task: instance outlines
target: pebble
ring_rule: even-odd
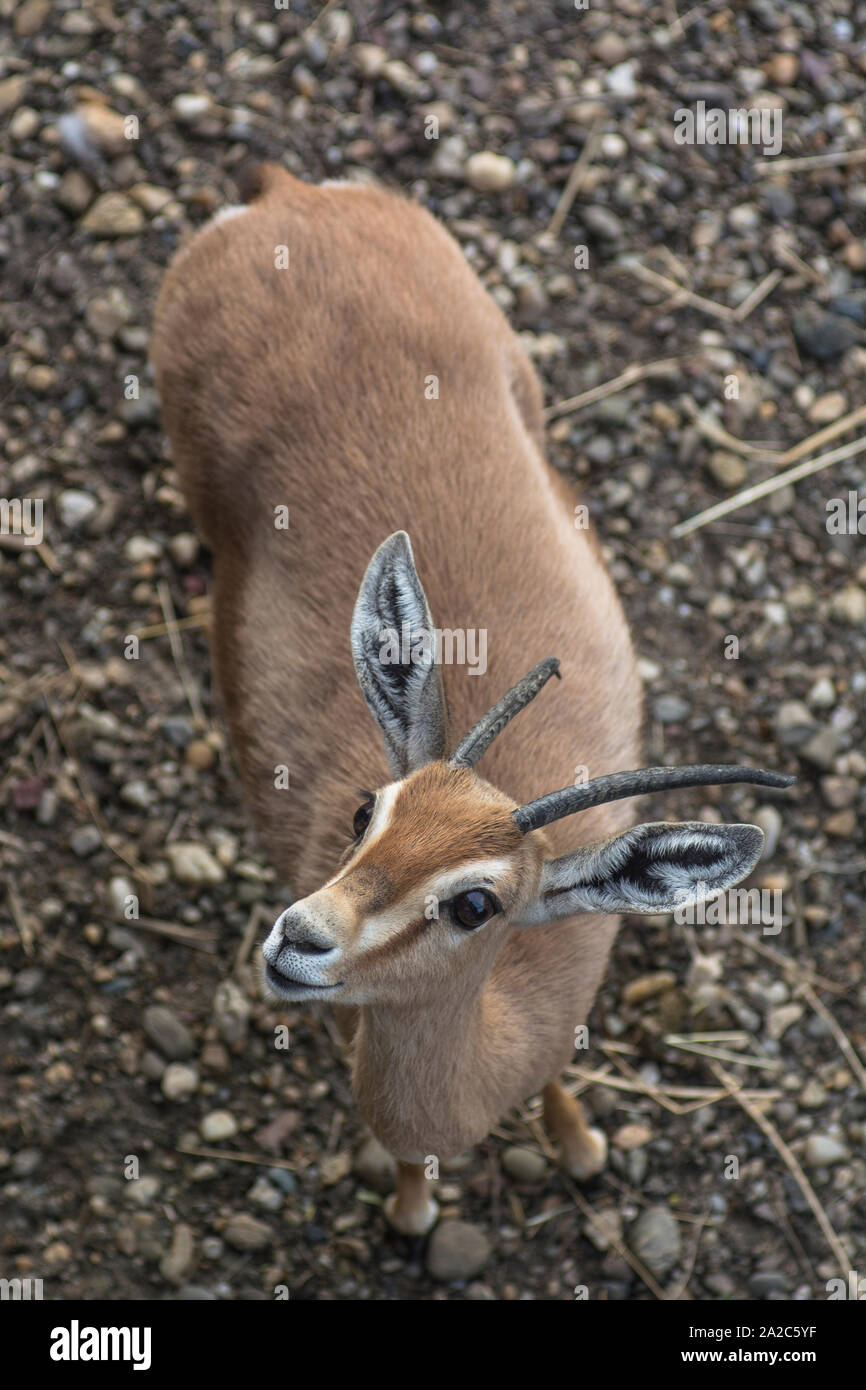
[[[173,99],[171,106],[172,111],[176,119],[183,124],[194,124],[210,113],[213,105],[211,97],[206,94],[182,93]]]
[[[354,1159],[354,1170],[365,1186],[378,1193],[385,1195],[393,1190],[396,1179],[396,1164],[394,1158],[374,1137],[369,1137],[362,1146]]]
[[[866,623],[866,590],[854,585],[847,585],[832,596],[829,607],[830,616],[854,627],[863,627]]]
[[[174,1062],[165,1068],[161,1082],[161,1088],[166,1099],[174,1101],[185,1100],[197,1091],[199,1083],[199,1076],[196,1068],[187,1064],[179,1062]]]
[[[173,877],[179,883],[189,886],[202,886],[220,883],[225,880],[225,872],[206,847],[194,842],[177,842],[166,847],[166,852]]]
[[[329,1187],[334,1186],[349,1174],[352,1167],[352,1158],[350,1152],[344,1151],[322,1157],[318,1165],[319,1176],[323,1187]]]
[[[818,679],[811,688],[807,697],[807,702],[812,708],[821,709],[831,708],[836,704],[837,696],[834,684],[830,677],[826,676]]]
[[[171,537],[168,543],[169,554],[177,566],[184,569],[189,568],[195,563],[200,551],[200,546],[197,536],[190,532],[181,532]]]
[[[547,1172],[547,1162],[543,1155],[532,1149],[520,1146],[510,1146],[503,1152],[501,1161],[503,1170],[516,1182],[528,1185],[538,1185],[544,1182]]]
[[[264,1177],[259,1177],[250,1189],[247,1195],[247,1199],[251,1204],[271,1213],[279,1211],[283,1205],[285,1199],[283,1194]]]
[[[225,1110],[214,1110],[205,1115],[200,1124],[200,1131],[203,1139],[208,1142],[219,1142],[233,1138],[238,1133],[238,1125],[231,1113]]]
[[[799,1097],[799,1103],[802,1108],[809,1109],[816,1109],[822,1107],[827,1101],[828,1093],[822,1084],[817,1079],[812,1078],[807,1083]]]
[[[57,501],[61,521],[64,526],[70,529],[76,529],[84,525],[97,511],[99,504],[96,498],[89,493],[78,489],[67,489],[59,494]]]
[[[95,853],[102,846],[102,840],[99,830],[94,825],[87,825],[79,828],[70,836],[70,846],[74,854],[80,858],[86,858]]]
[[[637,89],[634,65],[628,62],[623,62],[610,68],[605,76],[605,85],[608,90],[626,99],[634,98],[637,94]]]
[[[856,802],[859,794],[859,783],[855,778],[844,776],[829,775],[821,778],[821,787],[824,800],[831,809],[837,810],[849,807]]]
[[[174,1061],[184,1061],[192,1057],[195,1050],[195,1040],[191,1032],[172,1010],[163,1005],[152,1005],[145,1010],[142,1021],[145,1034],[155,1045],[164,1056]]]
[[[810,1167],[826,1167],[842,1162],[849,1157],[849,1151],[844,1145],[829,1136],[819,1134],[810,1136],[806,1143],[804,1151],[804,1160],[806,1165]]]
[[[124,194],[111,192],[100,195],[83,217],[81,223],[82,228],[98,237],[114,238],[133,235],[141,231],[145,224],[144,214],[139,206]]]
[[[662,971],[648,974],[630,982],[623,988],[622,995],[623,1003],[627,1005],[637,1005],[666,991],[673,988],[677,982],[675,974],[669,971]]]
[[[642,1147],[651,1141],[654,1132],[646,1125],[634,1122],[622,1126],[614,1133],[612,1142],[614,1146],[623,1152],[629,1152]]]
[[[764,832],[764,844],[761,856],[762,862],[772,859],[778,845],[782,827],[782,816],[775,806],[767,805],[759,808],[750,819]]]
[[[465,165],[464,174],[466,181],[475,191],[483,193],[500,192],[512,187],[515,179],[515,166],[512,160],[505,156],[498,155],[489,151],[483,151],[470,156]]]
[[[669,694],[658,697],[653,704],[653,711],[656,718],[663,724],[681,723],[688,718],[691,707],[688,702],[676,695]]]
[[[251,1009],[248,1001],[236,982],[230,979],[225,979],[217,987],[214,998],[214,1017],[218,1033],[223,1042],[231,1047],[241,1043],[246,1037]]]
[[[171,1245],[167,1254],[161,1259],[159,1267],[163,1278],[170,1284],[179,1285],[192,1266],[194,1258],[194,1234],[191,1226],[179,1221],[173,1231]]]
[[[707,470],[714,480],[722,487],[731,490],[741,487],[747,480],[748,472],[743,460],[737,456],[722,450],[716,450],[711,453],[707,463]]]
[[[458,1220],[440,1222],[431,1235],[426,1254],[426,1267],[430,1275],[439,1282],[447,1283],[472,1280],[486,1266],[491,1254],[491,1247],[488,1238],[477,1226]]]
[[[798,750],[800,758],[822,770],[830,771],[840,748],[841,742],[840,734],[836,729],[829,727],[824,727],[816,733]]]
[[[811,307],[794,313],[792,320],[792,328],[799,347],[806,353],[820,361],[827,362],[834,361],[860,341],[861,334],[856,325],[848,319],[823,310]]]
[[[806,413],[808,418],[814,424],[825,424],[833,422],[845,414],[848,408],[847,397],[840,391],[832,391],[816,398]]]
[[[787,699],[777,706],[774,719],[775,734],[778,742],[785,746],[797,746],[805,742],[814,734],[816,727],[815,717],[801,701]]]
[[[666,1206],[656,1205],[646,1209],[634,1224],[630,1238],[631,1249],[655,1276],[663,1276],[678,1263],[681,1256],[682,1246],[679,1224]]]
[[[151,1205],[160,1190],[160,1180],[154,1176],[146,1175],[137,1179],[129,1180],[127,1188],[127,1199],[135,1205],[143,1208]]]
[[[269,1225],[246,1213],[239,1213],[232,1216],[227,1223],[222,1234],[225,1240],[233,1249],[251,1252],[262,1250],[272,1243],[273,1234]]]

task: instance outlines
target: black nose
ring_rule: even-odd
[[[309,922],[301,915],[290,910],[284,914],[280,924],[283,941],[295,952],[312,956],[329,953],[335,949],[335,942],[327,930],[321,924]]]

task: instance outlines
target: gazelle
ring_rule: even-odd
[[[738,766],[620,772],[638,763],[642,696],[625,619],[592,537],[575,525],[574,498],[543,458],[542,391],[525,351],[445,230],[422,208],[378,188],[307,184],[265,164],[253,203],[210,222],[173,261],[158,302],[152,356],[174,459],[200,532],[214,555],[214,661],[246,793],[273,863],[298,892],[263,944],[268,984],[285,1001],[331,1001],[351,1043],[354,1094],[372,1131],[398,1160],[397,1186],[386,1213],[398,1231],[423,1234],[437,1216],[422,1162],[455,1155],[483,1138],[508,1108],[541,1090],[545,1119],[571,1173],[584,1179],[604,1167],[606,1143],[558,1081],[600,984],[621,912],[662,912],[738,883],[759,859],[763,835],[756,826],[685,823],[633,825],[622,798],[668,787],[740,781],[783,787],[790,779]],[[443,664],[432,615],[454,630],[486,632],[486,668]],[[563,678],[523,720],[510,723],[556,672]],[[280,767],[289,768],[289,791],[274,785]],[[288,530],[274,523],[288,506]]]

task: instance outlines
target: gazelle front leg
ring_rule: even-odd
[[[582,1181],[601,1173],[606,1165],[608,1148],[605,1134],[599,1129],[589,1126],[582,1105],[564,1089],[558,1081],[551,1081],[542,1090],[544,1124],[551,1137],[561,1145],[562,1165],[571,1176]]]
[[[421,1236],[430,1231],[437,1221],[439,1210],[438,1205],[431,1194],[430,1181],[425,1175],[425,1165],[399,1161],[397,1168],[396,1192],[386,1199],[384,1210],[386,1218],[393,1228],[404,1235]]]

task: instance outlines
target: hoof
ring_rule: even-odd
[[[579,1152],[575,1150],[563,1152],[563,1166],[568,1174],[577,1180],[584,1181],[594,1177],[601,1173],[607,1165],[608,1143],[605,1135],[600,1129],[591,1128],[586,1131],[586,1140],[581,1144]]]
[[[399,1233],[408,1236],[424,1236],[436,1225],[439,1214],[439,1206],[431,1196],[422,1207],[415,1207],[405,1212],[400,1210],[397,1203],[397,1194],[391,1194],[384,1203],[384,1214],[389,1225]]]

